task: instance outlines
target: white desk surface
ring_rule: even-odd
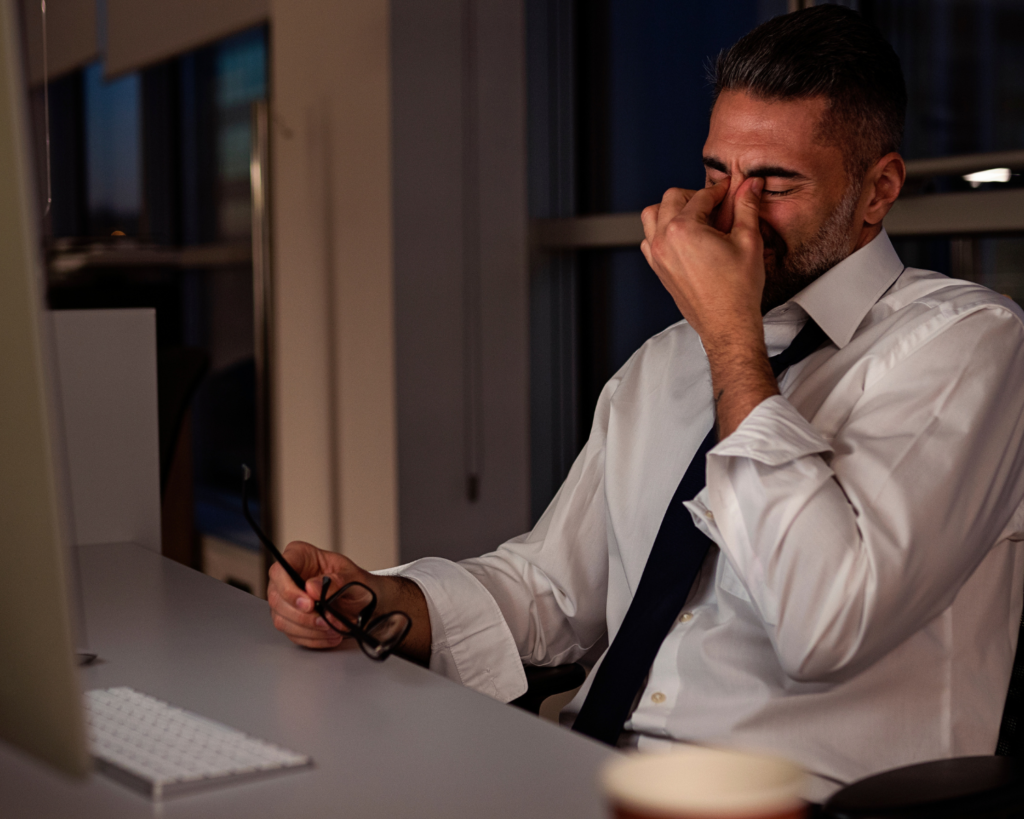
[[[606,815],[595,784],[599,766],[615,752],[600,744],[464,688],[397,657],[375,664],[355,649],[327,653],[299,650],[273,628],[263,601],[131,544],[82,547],[81,558],[90,647],[102,660],[82,672],[83,689],[125,685],[314,758],[315,768],[170,799],[159,805],[98,774],[83,783],[65,779],[5,744],[0,744],[0,815],[6,819],[58,817],[208,817],[250,819],[257,817],[541,817],[600,817]]]

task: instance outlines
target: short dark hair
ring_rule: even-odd
[[[774,18],[758,26],[717,57],[713,71],[714,97],[727,90],[743,91],[763,100],[824,98],[829,106],[819,125],[818,138],[829,144],[856,145],[855,150],[844,150],[844,164],[851,177],[860,177],[876,159],[898,149],[902,141],[907,99],[905,83],[898,56],[876,28],[855,11],[836,5],[819,5]]]

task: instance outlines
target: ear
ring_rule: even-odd
[[[877,161],[865,177],[864,195],[868,200],[864,217],[865,226],[874,226],[880,224],[897,198],[903,186],[906,176],[906,168],[902,158],[897,152],[890,152]]]

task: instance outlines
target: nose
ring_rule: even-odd
[[[713,221],[713,227],[724,233],[730,232],[733,224],[735,203],[736,198],[735,194],[744,179],[735,176],[731,178],[729,188],[725,197],[718,208]]]

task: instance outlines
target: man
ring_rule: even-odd
[[[555,499],[532,532],[467,562],[424,559],[381,576],[367,574],[343,557],[293,542],[286,554],[308,581],[304,595],[274,566],[268,594],[276,625],[300,645],[327,649],[342,639],[312,613],[321,575],[340,583],[358,579],[376,590],[384,609],[404,609],[414,620],[405,655],[506,702],[525,692],[523,664],[553,665],[607,652],[567,711],[590,723],[604,716],[587,698],[627,666],[641,662],[639,688],[612,733],[643,749],[676,740],[767,749],[796,759],[819,777],[812,798],[869,773],[930,758],[993,753],[1020,617],[1024,512],[1024,317],[1014,304],[980,287],[902,266],[881,226],[906,175],[899,153],[906,96],[897,57],[874,29],[845,8],[822,6],[774,19],[742,38],[717,64],[714,107],[704,154],[708,185],[698,192],[673,189],[643,214],[645,255],[686,319],[647,342],[603,389],[590,438]],[[685,586],[648,660],[621,660],[644,634],[636,626],[647,563],[697,548],[699,574]],[[822,334],[784,369],[776,358],[805,327]]]

